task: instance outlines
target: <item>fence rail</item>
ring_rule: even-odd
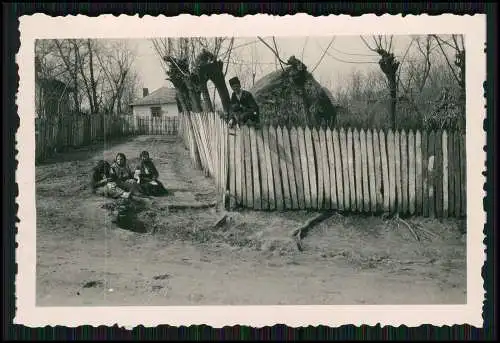
[[[112,138],[142,134],[153,135],[157,134],[176,135],[178,130],[179,122],[178,118],[159,118],[149,119],[145,118],[139,119],[135,122],[132,116],[116,116],[97,114],[96,115],[76,116],[64,116],[57,118],[35,118],[35,124],[36,146],[36,162],[40,162],[47,158],[56,150],[60,151],[65,148],[72,147],[79,147],[88,145]]]
[[[373,130],[360,130],[348,128],[328,129],[295,127],[291,128],[267,126],[257,129],[245,126],[237,127],[231,135],[225,123],[213,113],[181,114],[180,131],[195,166],[201,167],[207,174],[214,177],[221,196],[229,195],[230,206],[241,206],[258,210],[335,209],[347,211],[371,213],[384,212],[435,217],[461,217],[466,215],[466,168],[465,135],[458,132],[437,131]]]
[[[154,135],[177,135],[178,131],[179,123],[179,119],[176,117],[156,117],[154,118],[137,118],[136,129],[137,127],[137,134]]]

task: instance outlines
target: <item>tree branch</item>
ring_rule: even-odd
[[[331,45],[334,41],[335,39],[335,35],[331,40],[326,49],[324,50],[322,55],[319,60],[313,68],[311,72],[312,73],[313,73],[322,61]]]
[[[412,39],[409,44],[401,60],[400,65],[402,66],[411,47],[415,39]],[[397,79],[400,80],[400,77],[402,68],[399,68],[398,72]]]
[[[441,42],[441,43],[446,45],[455,50],[456,50],[456,47],[449,42],[449,40],[445,40],[436,35],[432,35],[436,40],[437,41]],[[453,34],[451,39],[452,41],[453,39]]]
[[[458,42],[456,38],[456,35],[452,35],[452,38],[455,45],[455,49],[458,53],[461,50],[458,44]]]
[[[450,62],[440,42],[440,39],[436,36],[438,35],[433,35],[433,36],[436,40],[442,53],[445,58],[446,62],[449,67],[449,68],[458,84],[460,85],[460,80]]]
[[[164,41],[160,39],[160,42],[159,42],[155,39],[150,40],[152,41],[154,48],[155,51],[158,57],[160,58],[162,68],[164,71],[166,75],[168,71],[168,69],[163,58],[166,55],[168,55],[167,48],[167,47]],[[162,48],[160,46],[161,43],[163,46],[163,51]]]
[[[226,67],[224,73],[224,78],[227,74],[229,63],[229,59],[230,61],[233,46],[234,42],[234,37],[232,37],[230,42],[230,46],[229,46],[227,54],[228,58],[227,57]]]
[[[301,61],[303,61],[304,56],[305,48],[308,42],[308,37],[309,39],[308,35],[305,40],[304,44],[302,48],[301,57]]]
[[[461,43],[461,49],[462,51],[465,50],[464,37],[462,34],[460,35],[459,35]]]
[[[260,37],[258,36],[257,38],[267,47],[270,49],[278,60],[285,65],[287,65],[289,64],[281,60],[278,53],[267,43]]]
[[[284,69],[282,61],[280,57],[279,58],[279,53],[275,38],[274,35],[272,38],[276,53],[278,57],[279,63],[280,61],[280,66],[282,70],[283,72],[284,70]]]
[[[376,52],[376,49],[372,48],[368,43],[363,37],[364,36],[360,36],[361,39],[367,48],[371,51]]]

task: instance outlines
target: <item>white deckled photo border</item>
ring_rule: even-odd
[[[16,201],[19,207],[16,259],[18,270],[16,277],[16,311],[14,323],[30,327],[57,326],[75,327],[81,325],[134,327],[138,325],[149,327],[165,324],[174,326],[206,324],[215,328],[237,325],[259,327],[285,324],[292,327],[325,325],[335,327],[347,324],[358,325],[406,326],[411,327],[429,324],[437,326],[468,324],[477,327],[483,327],[482,309],[485,298],[484,281],[480,273],[486,259],[483,230],[486,219],[483,205],[485,177],[481,174],[485,168],[486,154],[483,149],[486,144],[486,132],[482,129],[486,113],[483,83],[486,79],[486,15],[460,15],[444,14],[435,16],[423,15],[379,15],[369,14],[358,17],[332,15],[316,17],[304,14],[290,15],[281,17],[261,14],[239,18],[228,15],[195,16],[181,15],[176,17],[126,16],[101,15],[97,17],[78,16],[52,17],[41,14],[20,17],[20,48],[16,57],[20,81],[16,100],[20,124],[16,137],[18,167],[16,173],[19,194]],[[463,305],[415,305],[331,306],[327,305],[287,306],[250,306],[94,307],[36,307],[36,229],[35,182],[35,129],[34,44],[36,39],[65,38],[146,38],[166,36],[172,37],[185,36],[309,36],[399,34],[464,34],[466,50],[466,109],[467,117],[466,138],[467,174],[467,303]]]

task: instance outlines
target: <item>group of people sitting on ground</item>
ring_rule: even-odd
[[[158,179],[159,175],[158,171],[155,166],[147,151],[142,151],[140,155],[140,161],[133,173],[128,164],[126,156],[122,153],[117,154],[114,162],[111,164],[104,160],[100,160],[94,168],[91,180],[91,188],[93,193],[112,198],[121,198],[128,199],[132,196],[136,196],[141,197],[167,195],[168,191]]]

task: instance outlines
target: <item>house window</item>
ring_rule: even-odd
[[[161,107],[151,107],[151,116],[154,117],[161,117]]]

